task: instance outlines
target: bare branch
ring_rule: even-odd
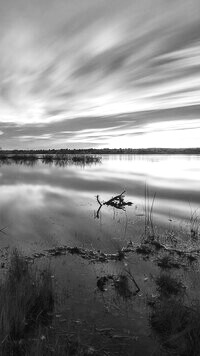
[[[103,205],[100,201],[99,199],[99,195],[96,196],[97,201],[101,207]]]
[[[103,205],[109,205],[116,200],[118,200],[122,202],[124,200],[123,197],[122,197],[125,192],[124,190],[122,193],[118,195],[103,203]]]

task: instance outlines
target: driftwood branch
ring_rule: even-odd
[[[121,192],[123,193],[117,195],[113,197],[107,201],[103,202],[100,201],[99,195],[96,196],[97,201],[99,205],[99,207],[96,214],[96,218],[99,218],[100,211],[103,205],[110,206],[112,206],[117,209],[125,210],[125,206],[129,206],[132,205],[132,202],[125,202],[124,199],[124,195],[125,191]]]
[[[110,205],[116,201],[118,201],[122,203],[123,201],[124,203],[124,199],[123,194],[126,192],[124,191],[120,194],[115,196],[109,200],[103,203],[103,205]]]
[[[132,205],[132,202],[125,202],[124,199],[124,195],[125,191],[122,192],[122,193],[113,197],[107,201],[106,201],[102,203],[100,202],[99,197],[98,195],[97,198],[98,203],[102,205],[113,206],[117,208],[122,208],[127,205]]]

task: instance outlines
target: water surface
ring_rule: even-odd
[[[102,157],[102,164],[80,166],[76,165],[59,166],[44,164],[40,161],[30,166],[22,164],[2,164],[0,168],[0,211],[1,243],[0,248],[16,246],[27,255],[64,244],[100,250],[114,253],[131,240],[139,242],[144,234],[145,214],[145,207],[151,207],[153,196],[155,198],[152,215],[155,227],[160,233],[177,231],[182,239],[184,233],[190,241],[191,215],[197,224],[200,204],[200,156],[135,155],[109,155]],[[91,263],[74,254],[37,260],[37,266],[50,264],[57,293],[62,302],[58,307],[58,312],[67,323],[62,323],[62,328],[69,328],[69,332],[80,335],[87,344],[105,348],[111,354],[128,356],[134,354],[138,356],[151,356],[158,347],[157,341],[152,335],[148,317],[150,311],[146,304],[147,296],[155,296],[157,292],[153,283],[155,276],[159,274],[159,268],[151,259],[143,260],[142,256],[129,253],[123,261],[103,263]],[[130,271],[140,288],[140,292],[126,300],[115,291],[112,285],[108,285],[105,292],[98,291],[97,279],[111,274],[117,278],[121,275],[126,276]],[[97,211],[99,207],[96,197],[98,193],[100,201],[105,201],[126,189],[125,200],[132,201],[133,206],[127,206],[125,211],[106,206],[102,206],[97,219]],[[194,276],[189,274],[188,278],[191,292],[191,284],[195,287],[194,295],[199,293],[199,278],[193,283]],[[113,339],[97,331],[111,328],[113,334],[126,337]],[[180,272],[173,271],[173,275]],[[148,187],[148,193],[144,198]]]
[[[161,225],[170,229],[190,223],[191,214],[197,214],[200,206],[200,156],[164,155],[108,155],[102,157],[102,163],[88,166],[68,165],[64,167],[44,164],[40,161],[32,166],[14,164],[10,165],[1,165],[0,170],[0,227],[5,229],[6,234],[1,234],[1,245],[17,246],[26,251],[36,251],[61,244],[78,245],[93,248],[99,248],[106,251],[115,250],[122,244],[124,240],[139,239],[144,230],[145,185],[148,186],[150,207],[152,202],[152,198],[156,193],[153,211],[153,218],[156,225]],[[97,193],[102,201],[108,200],[114,195],[121,193],[126,189],[126,199],[133,202],[132,206],[126,208],[126,211],[117,210],[111,207],[102,206],[98,220],[95,215],[99,206],[96,199]]]

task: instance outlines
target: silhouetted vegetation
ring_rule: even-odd
[[[0,153],[1,155],[14,154],[70,154],[76,154],[80,155],[84,154],[101,154],[99,155],[106,154],[200,154],[200,148],[198,147],[196,148],[141,148],[137,149],[131,148],[117,148],[113,149],[105,148],[100,149],[96,148],[74,149],[67,149],[69,148],[61,149],[48,149],[22,150],[1,150]]]
[[[41,158],[43,163],[49,164],[47,163],[53,163],[53,155],[49,154],[44,154]]]
[[[14,164],[34,165],[37,161],[41,160],[43,164],[53,164],[53,163],[57,166],[65,166],[68,164],[87,165],[93,164],[102,162],[101,161],[101,157],[100,156],[92,155],[77,155],[71,154],[73,155],[62,153],[48,154],[48,153],[41,155],[37,153],[30,153],[30,151],[25,153],[18,151],[18,152],[14,154],[10,153],[0,153],[0,163],[3,164],[9,164],[16,163]]]

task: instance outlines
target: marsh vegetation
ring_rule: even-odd
[[[83,166],[102,162],[101,161],[101,156],[91,155],[87,155],[83,154],[79,155],[61,153],[51,154],[43,154],[43,155],[32,153],[14,153],[16,154],[8,153],[0,153],[0,164],[6,164],[8,165],[13,163],[23,165],[28,165],[32,166],[34,165],[39,161],[40,161],[45,164],[54,164],[58,166],[65,166],[71,164],[75,164]]]

